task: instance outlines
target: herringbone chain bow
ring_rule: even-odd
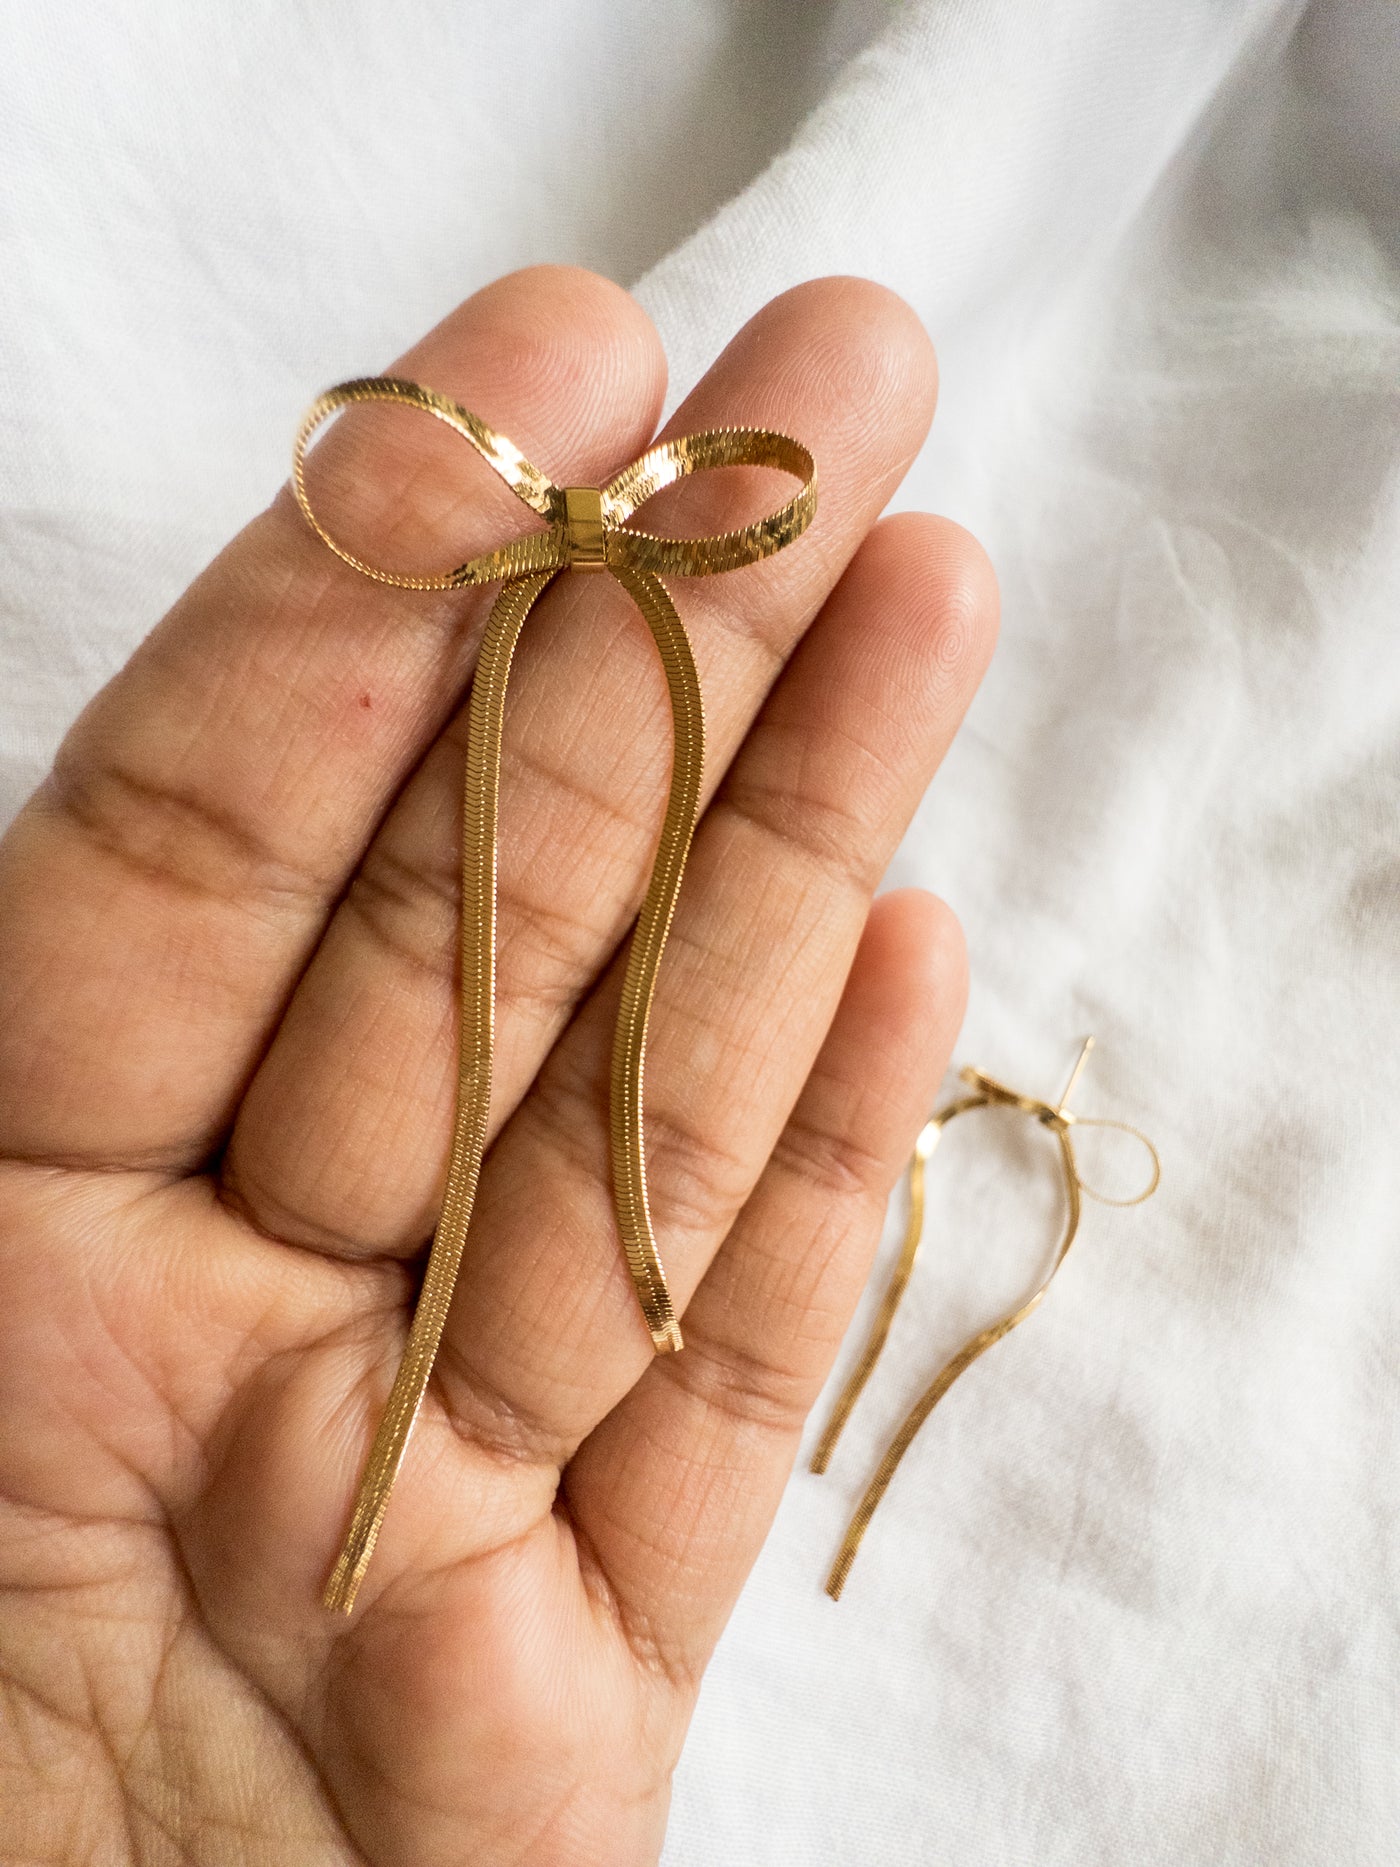
[[[980,1070],[967,1066],[961,1074],[973,1093],[953,1099],[932,1115],[917,1139],[910,1164],[908,1216],[900,1254],[865,1347],[837,1401],[810,1461],[813,1473],[825,1472],[833,1451],[880,1357],[915,1265],[923,1232],[926,1167],[947,1125],[964,1114],[984,1108],[1015,1109],[1031,1117],[1055,1136],[1068,1206],[1065,1224],[1051,1264],[1031,1295],[966,1341],[945,1363],[906,1416],[886,1450],[855,1511],[826,1582],[826,1593],[839,1600],[867,1529],[901,1461],[930,1414],[964,1372],[1040,1307],[1079,1230],[1083,1196],[1117,1208],[1137,1206],[1153,1196],[1161,1181],[1161,1162],[1155,1145],[1139,1129],[1119,1120],[1073,1116],[1068,1105],[1096,1041],[1091,1035],[1084,1044],[1064,1092],[1055,1105],[1012,1089]],[[1112,1129],[1133,1136],[1147,1151],[1151,1167],[1144,1189],[1128,1198],[1111,1197],[1087,1183],[1081,1171],[1072,1135],[1075,1129]]]
[[[654,986],[698,811],[704,758],[702,700],[689,639],[658,573],[703,576],[745,566],[777,552],[805,531],[816,509],[816,475],[811,453],[787,436],[763,430],[720,429],[655,445],[601,488],[556,487],[504,437],[447,397],[400,378],[365,378],[338,385],[319,397],[302,420],[293,449],[295,495],[306,520],[326,545],[360,574],[399,587],[430,592],[504,580],[485,627],[471,694],[462,837],[461,1022],[456,1110],[445,1195],[408,1341],[361,1480],[352,1523],[324,1596],[326,1606],[349,1612],[371,1557],[397,1472],[437,1354],[467,1235],[486,1139],[492,1071],[497,813],[504,702],[513,653],[529,611],[560,570],[611,572],[634,599],[657,644],[671,696],[674,752],[669,797],[651,877],[630,946],[613,1047],[610,1126],[615,1208],[627,1261],[656,1350],[679,1350],[683,1343],[653,1233],[646,1182],[642,1092],[647,1025]],[[436,576],[385,571],[353,555],[330,535],[312,509],[305,481],[305,452],[312,431],[342,407],[383,400],[428,412],[463,436],[508,487],[549,526]],[[739,530],[707,538],[665,538],[628,527],[631,516],[660,489],[698,470],[732,465],[776,467],[803,481],[799,492],[775,513]]]

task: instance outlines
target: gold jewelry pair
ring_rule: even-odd
[[[620,1239],[656,1352],[681,1349],[682,1341],[648,1211],[641,1083],[650,1003],[700,804],[704,742],[702,698],[689,639],[660,575],[709,575],[750,565],[787,547],[808,527],[817,507],[816,467],[809,450],[787,436],[768,430],[720,429],[658,443],[600,488],[555,486],[513,443],[449,397],[402,379],[375,376],[341,383],[318,398],[302,420],[293,448],[293,488],[306,522],[326,546],[363,577],[410,590],[439,591],[495,582],[501,586],[486,623],[472,689],[463,801],[460,1040],[456,1107],[445,1194],[407,1344],[362,1476],[350,1527],[324,1596],[326,1606],[349,1613],[369,1563],[441,1338],[466,1240],[485,1145],[493,1062],[496,824],[506,687],[519,634],[544,588],[562,571],[611,573],[629,593],[654,637],[667,679],[673,715],[674,758],[668,802],[652,874],[630,947],[614,1040],[611,1094],[612,1171]],[[398,572],[371,564],[337,541],[314,510],[304,474],[307,444],[320,424],[347,407],[374,401],[424,412],[456,431],[545,526],[444,572]],[[936,1112],[921,1132],[911,1163],[909,1214],[901,1253],[869,1340],[838,1401],[811,1464],[822,1472],[885,1343],[920,1247],[926,1164],[946,1124],[973,1109],[1010,1106],[1031,1116],[1056,1135],[1069,1204],[1068,1220],[1050,1271],[1026,1302],[971,1339],[940,1371],[900,1427],[858,1507],[828,1580],[828,1593],[839,1596],[864,1533],[899,1463],[925,1419],[960,1374],[1038,1306],[1078,1230],[1082,1194],[1104,1200],[1080,1176],[1071,1135],[1074,1126],[1122,1128],[1144,1142],[1152,1159],[1152,1182],[1135,1198],[1104,1203],[1135,1205],[1155,1192],[1161,1169],[1152,1143],[1122,1122],[1084,1122],[1067,1104],[1093,1045],[1090,1038],[1057,1105],[1021,1095],[975,1069],[962,1072],[972,1091]],[[639,508],[665,487],[694,472],[730,465],[777,467],[800,481],[798,492],[767,517],[718,536],[669,539],[631,524]]]
[[[973,1336],[946,1362],[914,1404],[891,1441],[853,1515],[825,1585],[827,1594],[839,1600],[861,1542],[898,1466],[928,1416],[964,1371],[1040,1306],[1077,1233],[1085,1196],[1110,1206],[1129,1207],[1143,1203],[1157,1191],[1161,1175],[1160,1158],[1150,1139],[1123,1121],[1077,1117],[1067,1107],[1094,1045],[1092,1036],[1085,1043],[1059,1102],[1052,1105],[1009,1088],[981,1071],[968,1066],[960,1075],[971,1091],[936,1111],[918,1136],[909,1169],[908,1214],[899,1256],[863,1351],[840,1394],[810,1461],[813,1473],[825,1472],[833,1451],[885,1345],[896,1312],[910,1280],[923,1236],[926,1166],[944,1130],[957,1117],[982,1108],[1009,1108],[1025,1113],[1055,1136],[1067,1200],[1067,1220],[1049,1269],[1040,1283],[1022,1303]],[[1134,1136],[1147,1150],[1152,1165],[1146,1188],[1129,1198],[1113,1198],[1088,1185],[1080,1170],[1072,1136],[1075,1128],[1110,1128]]]

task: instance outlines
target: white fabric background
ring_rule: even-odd
[[[959,1867],[1377,1867],[1400,1860],[1400,1262],[1397,1027],[1400,995],[1400,10],[1392,0],[1060,0],[845,0],[639,0],[294,4],[73,6],[7,0],[0,12],[0,819],[39,776],[64,725],[197,567],[282,479],[291,424],[313,390],[379,365],[477,284],[526,260],[576,259],[638,286],[667,343],[679,396],[750,310],[804,275],[861,271],[907,295],[941,347],[944,409],[899,502],[940,506],[981,533],[1003,578],[1005,625],[995,669],[895,868],[947,895],[968,928],[975,987],[961,1053],[1037,1092],[1054,1091],[1084,1030],[1101,1040],[1079,1106],[1141,1122],[1167,1163],[1159,1198],[1128,1215],[1095,1208],[1045,1311],[969,1376],[926,1429],[882,1508],[839,1608],[819,1592],[827,1561],[883,1439],[944,1353],[1036,1271],[1050,1233],[1052,1177],[1034,1134],[952,1131],[935,1167],[931,1243],[887,1358],[827,1477],[799,1474],[709,1677],[677,1782],[668,1867],[957,1863]]]

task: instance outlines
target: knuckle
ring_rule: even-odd
[[[114,759],[97,759],[61,752],[40,797],[42,806],[56,811],[90,844],[120,862],[127,869],[188,894],[270,908],[301,904],[324,893],[325,881],[284,858],[243,814],[194,786],[156,779]]]

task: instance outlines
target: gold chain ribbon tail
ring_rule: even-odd
[[[1095,1042],[1091,1036],[1083,1046],[1071,1077],[1057,1104],[1052,1105],[1009,1088],[971,1066],[961,1072],[972,1093],[952,1100],[932,1116],[919,1135],[910,1163],[908,1213],[899,1256],[862,1353],[838,1398],[811,1459],[811,1471],[822,1474],[885,1345],[896,1312],[912,1275],[923,1232],[927,1164],[945,1128],[962,1114],[989,1107],[1013,1108],[1033,1117],[1055,1136],[1067,1199],[1066,1222],[1049,1268],[1039,1284],[1022,1303],[974,1335],[945,1363],[905,1417],[886,1450],[853,1515],[824,1587],[831,1599],[839,1599],[864,1536],[900,1462],[934,1408],[968,1367],[1039,1308],[1078,1231],[1084,1195],[1110,1206],[1132,1207],[1153,1196],[1160,1182],[1160,1160],[1154,1145],[1138,1130],[1123,1122],[1076,1117],[1067,1106]],[[1130,1199],[1110,1198],[1087,1185],[1080,1171],[1071,1133],[1075,1126],[1111,1128],[1133,1135],[1147,1150],[1152,1165],[1147,1186]]]
[[[368,1566],[411,1429],[431,1374],[466,1241],[487,1135],[493,1050],[497,812],[505,696],[514,650],[532,607],[559,571],[610,572],[630,595],[652,633],[667,681],[673,720],[673,765],[665,817],[644,901],[632,936],[613,1045],[610,1128],[614,1200],[624,1252],[655,1350],[680,1350],[682,1338],[654,1235],[648,1203],[643,1120],[643,1064],[653,991],[699,808],[705,749],[702,698],[689,638],[661,577],[711,575],[751,564],[782,550],[809,526],[817,506],[816,472],[809,450],[780,433],[750,429],[718,429],[656,444],[601,488],[556,486],[507,439],[448,397],[406,380],[375,376],[342,383],[320,396],[302,420],[293,448],[293,487],[306,523],[337,556],[363,576],[404,589],[437,591],[502,581],[485,629],[471,694],[463,805],[459,1075],[446,1191],[405,1350],[363,1473],[348,1535],[324,1594],[326,1606],[349,1613]],[[524,504],[546,521],[546,526],[444,573],[406,574],[380,568],[354,554],[332,536],[313,510],[304,475],[307,444],[320,423],[352,404],[387,402],[426,412],[460,434]],[[740,529],[711,537],[671,538],[651,534],[628,523],[653,495],[689,474],[723,466],[777,467],[801,481],[799,491],[774,513]]]

